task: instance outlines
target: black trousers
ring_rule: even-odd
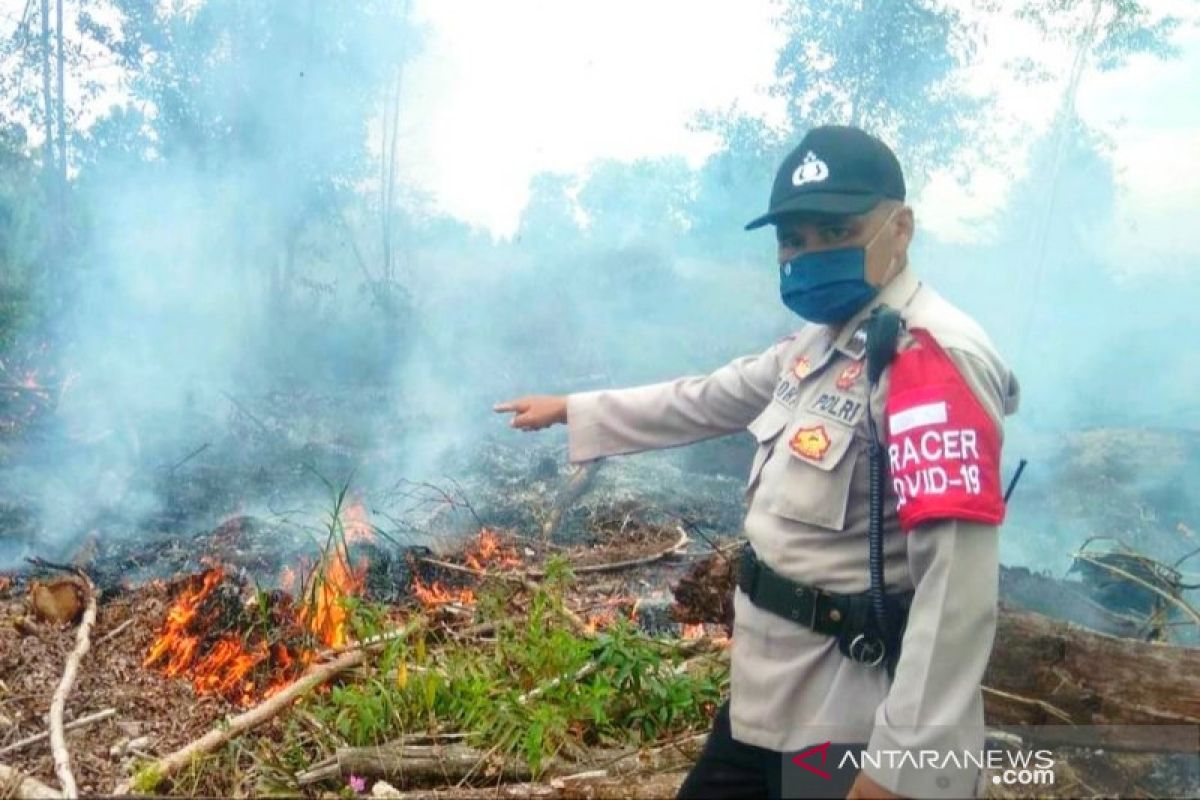
[[[790,754],[737,742],[732,736],[729,705],[727,700],[719,709],[700,757],[686,778],[677,795],[677,800],[693,800],[704,798],[719,800],[770,798],[844,798],[857,775],[857,770],[846,769],[839,771],[827,768],[829,779],[790,764]],[[827,764],[837,764],[847,750],[861,751],[865,744],[832,744],[828,751]]]

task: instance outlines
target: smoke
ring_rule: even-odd
[[[116,3],[131,102],[107,114],[80,138],[72,217],[78,232],[63,315],[52,333],[73,376],[49,427],[4,474],[5,493],[36,509],[36,533],[0,552],[0,568],[31,549],[69,548],[84,535],[192,530],[234,512],[319,511],[326,490],[318,475],[377,491],[402,479],[436,479],[488,441],[518,450],[530,444],[489,410],[495,401],[528,392],[562,393],[705,373],[740,355],[761,351],[798,324],[778,302],[772,238],[740,227],[764,208],[775,165],[799,135],[734,114],[699,118],[721,145],[699,165],[680,156],[596,161],[583,171],[538,174],[514,235],[501,238],[442,213],[390,160],[424,122],[407,114],[417,87],[404,79],[425,39],[401,3],[355,2],[320,9],[283,0],[255,5],[209,0],[187,10],[134,13],[134,4]],[[1003,197],[953,241],[924,226],[920,189],[929,183],[928,163],[912,168],[919,231],[911,260],[924,278],[985,325],[1022,380],[1025,405],[1008,430],[1009,469],[1021,455],[1033,461],[1014,504],[1008,560],[1035,564],[1059,558],[1101,519],[1040,500],[1102,487],[1075,472],[1080,430],[1154,428],[1180,437],[1200,423],[1192,395],[1200,379],[1200,360],[1185,348],[1197,273],[1138,264],[1126,230],[1119,264],[1110,245],[1127,192],[1110,139],[1069,113],[1038,130],[980,152],[946,141],[929,152],[958,154],[966,181],[998,159],[1015,166]],[[1161,522],[1169,528],[1200,513],[1187,493],[1162,491],[1175,478],[1144,465],[1127,498],[1156,497]],[[1196,253],[1158,238],[1153,252],[1192,264]],[[900,97],[926,89],[916,73],[887,88]],[[486,147],[488,119],[477,119],[473,135]],[[537,440],[564,452],[559,429]],[[905,121],[906,137],[923,128],[920,115]]]

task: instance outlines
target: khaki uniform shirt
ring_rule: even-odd
[[[789,579],[844,594],[868,589],[868,426],[863,324],[874,306],[885,304],[900,311],[908,328],[926,328],[946,351],[1000,432],[1005,415],[1017,410],[1018,383],[977,323],[922,283],[907,267],[834,336],[827,326],[810,324],[758,355],[739,358],[708,375],[625,389],[568,395],[569,459],[574,462],[686,444],[748,428],[759,444],[748,479],[745,534],[762,561]],[[872,750],[931,749],[978,753],[984,744],[981,684],[996,626],[998,581],[998,527],[951,519],[930,521],[905,534],[899,530],[895,494],[886,480],[884,528],[885,579],[887,592],[916,589],[893,683],[882,667],[858,663],[842,655],[834,639],[754,606],[739,589],[736,594],[731,683],[731,728],[737,741],[779,751],[795,751],[823,742],[868,742]],[[938,770],[865,766],[863,770],[885,787],[903,796],[964,796],[982,791],[978,769]],[[819,426],[826,432],[819,462],[794,456],[788,445],[796,431]],[[868,401],[882,438],[886,436],[884,413],[889,371]]]

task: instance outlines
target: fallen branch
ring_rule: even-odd
[[[92,724],[106,720],[116,715],[116,709],[111,707],[82,717],[64,725],[64,732],[86,727]],[[0,756],[23,749],[28,746],[46,740],[50,735],[49,731],[44,731],[0,748]]]
[[[585,774],[576,776],[555,778],[548,783],[525,783],[473,788],[459,787],[441,790],[422,789],[410,792],[395,790],[375,790],[374,795],[380,798],[394,798],[398,800],[503,800],[507,798],[550,800],[659,800],[675,796],[687,773],[682,771],[648,775],[614,776]]]
[[[203,736],[142,769],[129,780],[123,782],[115,788],[113,794],[120,795],[127,794],[135,787],[140,791],[147,792],[156,788],[162,780],[173,775],[197,757],[212,752],[237,736],[270,720],[287,708],[298,698],[335,677],[339,674],[364,662],[369,648],[364,647],[343,654],[333,661],[315,666],[286,688],[257,706],[220,724]],[[410,622],[404,629],[406,634],[417,626],[418,622]]]
[[[350,642],[340,647],[330,648],[320,651],[317,655],[317,660],[322,660],[348,652],[365,648],[369,649],[394,640],[404,638],[412,631],[410,625],[405,626],[378,634],[364,639]]]
[[[1200,612],[1178,597],[1114,565],[1103,562],[1086,553],[1076,552],[1073,556],[1094,566],[1108,571],[1157,595],[1180,609],[1191,618],[1196,624],[1200,626]]]
[[[239,401],[227,392],[222,392],[223,395],[244,415],[253,422],[266,434],[273,437],[275,435],[268,426],[264,423]]]
[[[96,620],[99,591],[83,571],[75,568],[75,573],[84,581],[88,596],[86,609],[77,629],[75,647],[65,664],[62,677],[53,695],[49,716],[49,736],[56,774],[62,786],[62,797],[67,798],[77,798],[78,791],[71,768],[64,730],[64,717],[66,701],[74,685],[81,660],[90,648],[90,632]]]
[[[558,530],[564,513],[572,507],[591,485],[592,481],[600,466],[602,460],[597,459],[575,467],[556,499],[542,527],[542,542],[548,542]]]
[[[686,531],[679,529],[680,535],[679,539],[669,547],[647,556],[619,561],[592,565],[572,566],[571,571],[575,574],[596,573],[621,570],[653,563],[677,554],[689,541]],[[537,578],[544,577],[545,573],[539,570],[527,570],[526,575]]]
[[[492,754],[461,744],[414,745],[406,741],[396,741],[373,747],[337,748],[336,757],[340,776],[347,777],[351,775],[394,781],[408,786],[421,785],[430,786],[463,779],[475,773],[485,761],[489,781],[526,781],[532,778],[529,768],[522,760],[513,758],[492,759]],[[542,764],[542,778],[555,778],[551,783],[570,782],[572,776],[580,778],[666,771],[687,766],[697,758],[706,734],[690,733],[680,739],[667,742],[658,747],[642,750],[626,748],[589,751],[585,762],[555,756]],[[331,777],[328,763],[310,772],[321,779]]]
[[[28,798],[32,800],[49,800],[62,797],[55,789],[33,778],[24,775],[16,769],[0,763],[0,796],[7,797],[11,796],[19,798]]]
[[[97,648],[101,645],[107,643],[133,624],[137,618],[130,618],[98,639],[94,644]]]

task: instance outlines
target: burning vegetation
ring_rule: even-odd
[[[617,792],[670,792],[696,753],[727,686],[734,542],[694,542],[675,524],[649,522],[637,509],[615,507],[587,518],[595,537],[574,542],[522,537],[517,530],[481,523],[472,535],[434,550],[397,543],[397,532],[378,528],[365,501],[341,491],[313,548],[294,547],[279,528],[247,516],[232,517],[189,543],[185,569],[166,580],[99,582],[103,597],[74,722],[96,727],[96,736],[72,740],[84,792],[140,791],[179,794],[284,793],[317,795],[341,787],[424,787],[546,781],[585,772]],[[1039,617],[1004,612],[990,682],[1001,698],[1022,698],[1021,681],[1055,675],[1055,713],[1077,722],[1095,719],[1093,688],[1104,685],[1102,696],[1127,699],[1104,706],[1105,719],[1134,721],[1135,711],[1189,714],[1189,676],[1165,667],[1195,658],[1179,648],[1161,647],[1146,655],[1097,637],[1045,628]],[[79,605],[95,598],[75,578],[43,580],[15,572],[0,583],[0,597],[31,603],[51,585],[68,585],[73,603],[61,629],[49,621],[3,630],[0,692],[36,699],[8,704],[0,693],[0,710],[23,709],[13,730],[32,737],[45,710],[34,687],[54,684],[55,673],[20,675],[40,642],[70,636]],[[94,574],[166,558],[180,551],[144,545],[142,551],[88,552]],[[15,734],[0,742],[27,774],[52,775],[50,755]],[[1079,671],[1071,660],[1040,664],[1011,642],[1059,641],[1053,652],[1080,653],[1087,668]],[[1033,703],[1006,699],[988,704],[989,721],[1027,724]],[[1123,684],[1105,681],[1100,663],[1114,663],[1118,674],[1146,674],[1144,693],[1134,704]],[[1141,563],[1088,553],[1088,566],[1130,570]],[[1150,759],[1124,767],[1130,786],[1157,768]],[[86,749],[92,740],[103,741],[102,758]],[[57,670],[61,647],[43,660]],[[718,555],[693,559],[714,546]]]

